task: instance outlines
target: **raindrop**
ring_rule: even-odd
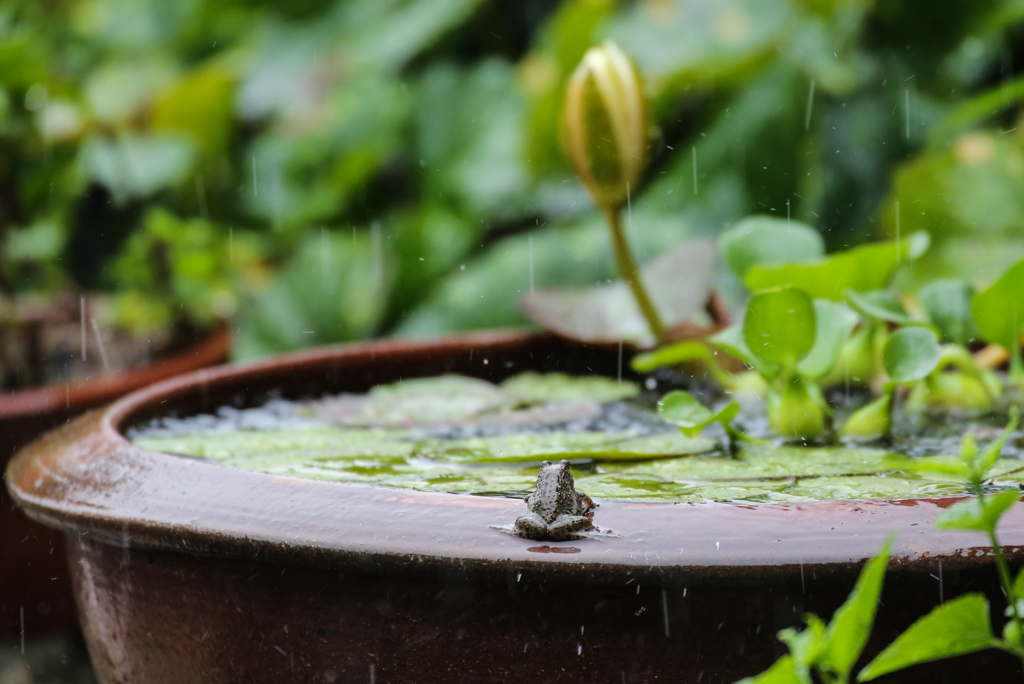
[[[666,638],[670,637],[669,615],[667,597],[667,590],[663,589],[662,594],[663,621],[664,625],[664,633]]]
[[[809,130],[812,111],[815,86],[815,81],[811,80],[806,109],[804,126],[805,130]]]
[[[86,327],[86,303],[85,298],[83,295],[80,299],[80,311],[81,333],[81,338],[82,360],[87,361],[87,350]]]
[[[529,284],[530,292],[534,293],[534,266],[533,243],[533,237],[529,236],[528,240],[529,252]]]
[[[698,182],[697,159],[697,152],[695,144],[692,148],[693,181],[694,196],[698,194]]]
[[[102,367],[104,371],[109,371],[109,366],[108,359],[97,319],[94,317],[91,318],[91,326],[95,336],[101,360]]]

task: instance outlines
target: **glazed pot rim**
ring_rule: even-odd
[[[286,386],[295,377],[375,378],[383,370],[424,374],[422,368],[494,375],[499,359],[524,359],[563,344],[544,334],[498,331],[458,336],[430,342],[377,341],[308,350],[266,360],[196,371],[143,388],[42,438],[20,452],[7,467],[7,486],[15,500],[33,519],[73,534],[90,535],[115,544],[353,568],[376,572],[456,571],[509,577],[526,571],[555,580],[580,580],[597,583],[649,578],[664,583],[759,581],[766,576],[789,577],[808,569],[821,574],[850,574],[879,549],[892,530],[900,531],[893,550],[893,567],[930,572],[942,564],[949,569],[991,563],[991,553],[980,534],[935,531],[935,516],[960,498],[841,501],[801,503],[684,503],[599,500],[594,522],[609,535],[561,543],[522,540],[494,527],[511,523],[524,511],[522,500],[321,481],[246,471],[136,447],[120,429],[157,412],[161,406],[232,391],[246,392],[253,384]],[[1024,507],[1015,507],[1004,517],[999,530],[1010,558],[1024,557]]]

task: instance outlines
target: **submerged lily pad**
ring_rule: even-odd
[[[559,373],[543,374],[528,372],[510,378],[502,383],[501,389],[527,404],[549,403],[553,401],[566,401],[589,400],[600,402],[606,402],[630,398],[636,395],[640,388],[633,382],[613,379],[597,376],[574,377]]]
[[[960,433],[967,431],[989,444],[998,432],[985,422],[955,428],[938,426],[921,442],[901,438],[895,444],[914,455],[877,448],[775,446],[765,443],[745,444],[732,457],[722,445],[720,425],[707,426],[708,437],[687,437],[638,399],[620,399],[638,392],[634,385],[602,379],[523,375],[498,386],[474,379],[451,376],[380,387],[368,394],[301,403],[281,400],[258,409],[221,409],[217,415],[164,419],[130,432],[136,445],[155,451],[200,458],[236,469],[325,481],[482,495],[523,496],[533,490],[541,461],[570,459],[578,489],[596,498],[677,502],[726,501],[755,502],[928,497],[966,493],[963,461],[952,456]],[[1024,481],[1024,459],[1003,457],[990,470],[985,486],[1018,488]],[[345,421],[366,420],[368,416],[391,424],[369,426]],[[569,417],[563,424],[545,422],[545,416]],[[618,403],[601,405],[597,400],[615,399]]]

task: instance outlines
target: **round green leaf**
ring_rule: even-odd
[[[835,365],[844,345],[850,337],[858,319],[857,315],[846,305],[821,299],[814,300],[816,323],[815,343],[811,350],[798,366],[798,371],[806,377],[816,379],[830,372]]]
[[[931,282],[919,291],[919,296],[929,319],[939,330],[943,339],[961,345],[965,345],[980,336],[971,313],[971,301],[974,295],[974,289],[968,282],[956,279],[944,279]]]
[[[846,293],[851,306],[865,317],[904,325],[911,324],[912,320],[897,296],[888,290],[877,290],[861,293],[850,290]]]
[[[688,392],[677,390],[665,395],[658,403],[658,413],[662,419],[677,426],[688,436],[696,436],[707,425],[713,421],[716,416]]]
[[[940,359],[940,350],[937,337],[934,331],[921,327],[906,327],[892,334],[883,349],[882,360],[884,368],[892,380],[898,383],[909,383],[923,379],[935,369]]]
[[[789,221],[766,216],[750,216],[720,234],[719,243],[723,257],[729,267],[738,277],[743,278],[749,268],[754,264],[771,265],[816,261],[824,255],[824,243],[819,233],[812,227],[802,223]]]
[[[793,369],[811,350],[814,345],[816,334],[816,315],[813,301],[805,292],[794,287],[787,286],[754,293],[748,301],[743,324],[743,337],[751,353],[763,362],[780,366],[785,369]]]
[[[971,310],[979,332],[986,341],[1002,345],[1010,350],[1018,349],[1020,336],[1024,326],[1024,259],[1011,267],[986,289],[978,293],[972,301]]]

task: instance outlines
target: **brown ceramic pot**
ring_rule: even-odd
[[[31,522],[0,489],[0,636],[73,628],[77,624],[62,534]],[[17,450],[48,431],[65,424],[84,411],[104,405],[139,388],[177,375],[224,362],[228,357],[230,341],[227,329],[221,328],[199,342],[143,368],[109,375],[97,379],[66,384],[50,385],[0,395],[0,468],[4,468]]]
[[[489,526],[511,523],[524,509],[515,499],[431,493],[314,481],[249,472],[136,448],[121,435],[124,428],[167,411],[192,412],[231,402],[257,403],[272,390],[288,395],[365,390],[373,384],[451,371],[494,380],[525,369],[616,372],[616,354],[535,335],[489,334],[421,344],[383,342],[312,351],[257,364],[199,371],[146,388],[47,436],[19,453],[6,472],[10,492],[32,518],[66,532],[82,625],[101,683],[259,682],[728,682],[764,669],[785,650],[774,637],[778,629],[798,624],[806,610],[828,615],[844,600],[864,560],[876,553],[891,529],[899,532],[869,655],[937,603],[965,591],[983,590],[1001,603],[989,552],[975,535],[935,532],[934,517],[954,500],[753,505],[601,502],[594,521],[621,536],[560,543],[538,543],[505,534]],[[964,679],[982,667],[992,682],[1020,675],[1020,664],[1006,654],[985,652],[904,673],[888,681],[923,682]],[[1007,514],[1001,532],[1013,560],[1024,554],[1024,506]]]

